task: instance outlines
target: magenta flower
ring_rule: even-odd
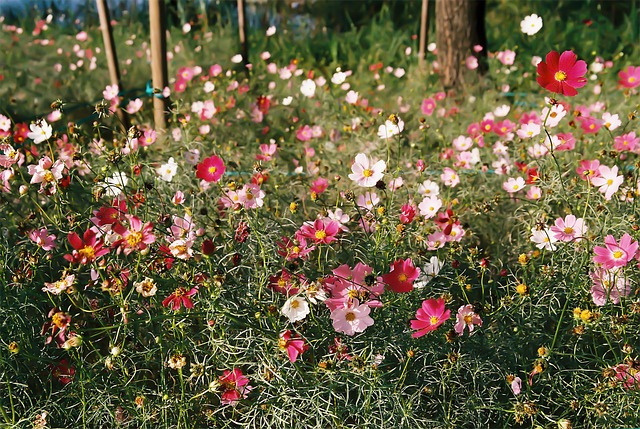
[[[599,167],[600,168],[600,160],[582,160],[576,170],[577,174],[584,180],[590,181],[592,179],[600,175]]]
[[[156,237],[152,232],[153,228],[153,224],[149,222],[143,225],[141,220],[137,217],[132,215],[126,215],[129,221],[130,227],[129,229],[125,228],[122,224],[118,223],[113,225],[112,230],[123,238],[113,243],[113,247],[119,247],[118,251],[122,250],[125,255],[129,255],[134,250],[143,250],[147,249],[148,245],[156,241]]]
[[[633,151],[640,143],[640,137],[636,137],[636,134],[633,130],[632,132],[619,136],[614,137],[614,146],[613,144],[614,149],[620,152],[625,151]],[[640,70],[640,66],[638,69]]]
[[[624,266],[635,257],[638,250],[638,242],[633,240],[633,239],[629,234],[625,233],[618,243],[613,235],[606,235],[604,242],[606,247],[598,246],[594,247],[594,252],[596,255],[593,259],[594,262],[601,265],[606,271],[616,267],[622,267]]]
[[[198,289],[199,288],[195,287],[187,291],[187,289],[183,287],[177,287],[173,293],[162,301],[162,305],[165,307],[171,306],[171,310],[177,311],[183,306],[188,309],[192,309],[194,305],[190,298],[197,293]]]
[[[450,310],[445,308],[445,302],[443,298],[437,299],[430,299],[422,301],[422,307],[417,310],[416,315],[416,319],[410,320],[411,328],[417,331],[411,334],[413,338],[417,338],[435,330],[447,320],[450,318]]]
[[[634,88],[640,86],[640,66],[636,67],[632,66],[627,66],[626,70],[620,71],[618,75],[619,77],[619,84],[626,88]]]
[[[456,323],[454,327],[455,332],[459,335],[463,335],[466,326],[471,334],[473,331],[475,326],[482,326],[482,320],[479,315],[474,312],[472,304],[467,304],[459,308],[456,318]]]
[[[227,370],[224,371],[222,376],[219,377],[219,382],[223,391],[221,395],[221,403],[227,405],[234,405],[242,399],[247,397],[252,388],[249,384],[249,379],[244,375],[240,369],[235,368],[231,371]]]
[[[300,355],[309,348],[303,339],[297,338],[292,333],[289,329],[280,334],[278,344],[281,349],[287,352],[290,362],[295,362]]]
[[[435,109],[436,105],[435,101],[432,97],[427,99],[423,99],[421,106],[422,113],[426,115],[431,116],[433,113]]]
[[[400,259],[395,261],[391,266],[391,271],[388,273],[381,276],[383,280],[393,292],[399,293],[410,292],[413,288],[413,281],[419,277],[420,269],[414,266],[411,258],[404,260]]]
[[[340,224],[332,220],[326,218],[324,219],[316,219],[314,223],[307,222],[301,226],[299,232],[302,237],[309,239],[316,244],[328,244],[336,240],[336,236],[340,230]]]
[[[207,182],[216,182],[220,180],[224,173],[226,168],[224,163],[222,159],[214,155],[205,159],[197,165],[196,177]]]
[[[324,283],[331,297],[325,300],[325,305],[332,311],[347,306],[355,299],[370,307],[382,307],[382,303],[379,297],[384,291],[384,285],[379,277],[377,279],[372,275],[373,269],[366,265],[358,262],[352,270],[346,263],[331,271],[333,275],[325,279]]]
[[[567,242],[574,241],[580,241],[585,235],[587,231],[587,228],[582,218],[577,218],[571,214],[564,218],[557,218],[554,225],[550,229],[554,237],[559,241],[563,241]]]

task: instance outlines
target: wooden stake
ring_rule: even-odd
[[[248,63],[248,47],[246,35],[245,14],[245,4],[244,0],[237,0],[238,16],[239,36],[241,47],[241,53],[243,61],[243,65],[245,66],[245,71],[248,72],[248,70],[246,67]]]
[[[419,66],[422,70],[425,65],[425,53],[427,40],[428,26],[428,0],[422,0],[421,26],[420,28],[419,51]]]
[[[120,74],[115,47],[108,6],[105,0],[96,0],[99,15],[105,53],[107,61],[110,81],[111,85],[117,85],[120,91],[123,89],[121,83]],[[116,113],[121,121],[126,131],[130,126],[129,116],[121,109],[117,108]]]
[[[166,14],[164,0],[149,0],[150,34],[150,42],[152,73],[152,87],[161,91],[168,85],[168,72],[166,46]],[[156,131],[166,131],[166,121],[168,100],[159,94],[154,94],[153,102],[154,104],[154,120]]]

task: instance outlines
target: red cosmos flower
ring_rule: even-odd
[[[264,96],[258,96],[256,102],[256,104],[259,110],[265,115],[267,115],[270,107],[270,100],[268,97]]]
[[[56,365],[50,365],[51,373],[58,381],[64,385],[70,383],[73,379],[75,372],[75,368],[68,363],[67,359],[63,359]]]
[[[240,369],[235,368],[231,371],[227,370],[223,371],[223,375],[218,378],[223,391],[221,397],[222,404],[229,405],[234,405],[242,399],[247,397],[252,388],[249,384],[249,379],[244,375]]]
[[[98,211],[94,211],[94,216],[91,220],[98,226],[112,225],[116,223],[119,223],[125,219],[125,215],[127,212],[126,199],[114,199],[111,206],[107,206],[101,207]]]
[[[110,252],[108,248],[103,248],[104,243],[102,239],[98,240],[96,238],[96,234],[93,230],[89,229],[84,234],[82,239],[74,232],[68,234],[68,240],[74,249],[71,254],[64,255],[64,259],[72,263],[87,264]]]
[[[413,288],[413,281],[419,277],[420,269],[414,266],[411,258],[404,260],[396,260],[391,266],[391,271],[388,273],[381,276],[383,280],[393,292],[399,293],[410,292]]]
[[[555,51],[550,51],[546,57],[546,62],[540,62],[537,67],[538,76],[537,81],[542,87],[552,92],[564,95],[571,96],[577,95],[576,88],[580,88],[586,85],[587,81],[584,76],[587,71],[587,66],[585,61],[581,60],[577,60],[577,56],[571,51],[564,51],[561,55]]]
[[[301,275],[299,280],[290,273],[287,270],[283,269],[279,275],[271,276],[270,275],[268,287],[279,293],[281,293],[287,296],[290,296],[298,294],[301,283],[305,283],[306,279]]]
[[[301,236],[312,240],[316,244],[325,243],[323,244],[328,244],[336,240],[336,236],[340,229],[340,224],[332,220],[326,219],[318,219],[313,223],[307,222],[301,226],[299,232]]]
[[[290,362],[295,362],[300,355],[309,348],[303,339],[297,338],[294,334],[292,339],[292,333],[289,329],[280,334],[278,345],[281,349],[287,352]]]
[[[408,224],[412,222],[416,214],[416,212],[415,207],[411,204],[405,204],[401,207],[400,220],[402,224]]]
[[[198,292],[198,288],[195,287],[187,291],[187,289],[183,287],[178,287],[172,294],[163,300],[162,305],[165,307],[171,306],[171,310],[178,311],[181,307],[181,305],[188,309],[192,309],[194,305],[190,298]]]
[[[207,182],[218,182],[223,175],[225,171],[225,165],[223,161],[220,157],[214,156],[205,159],[197,165],[196,177]]]

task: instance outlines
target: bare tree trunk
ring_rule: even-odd
[[[451,89],[459,86],[463,81],[463,73],[466,57],[471,54],[472,42],[472,31],[471,18],[472,0],[436,0],[436,23],[438,60],[442,82],[446,89]]]

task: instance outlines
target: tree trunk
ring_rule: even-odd
[[[438,60],[442,82],[446,89],[452,89],[460,86],[464,81],[465,60],[467,56],[472,55],[474,42],[483,45],[483,52],[486,56],[486,38],[484,26],[484,20],[485,0],[436,0],[436,23]]]

